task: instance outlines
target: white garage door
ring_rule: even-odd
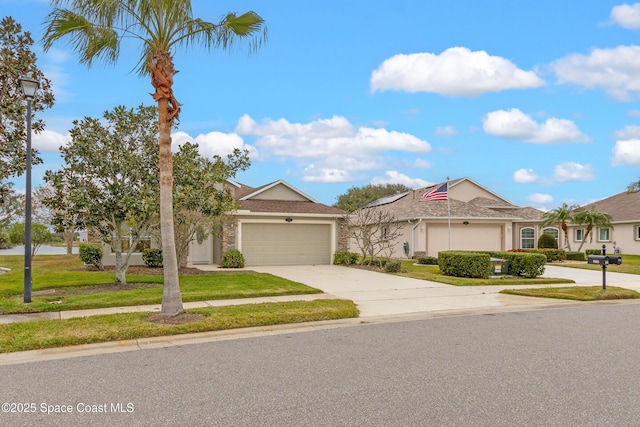
[[[262,223],[243,223],[241,231],[241,250],[245,258],[246,266],[273,265],[296,265],[331,264],[331,228],[329,224]]]
[[[452,224],[451,229],[451,250],[470,250],[499,251],[503,250],[502,241],[502,227],[494,225],[464,225]],[[437,257],[438,252],[449,250],[449,230],[447,224],[435,224],[429,226],[427,232],[427,251],[429,256]]]

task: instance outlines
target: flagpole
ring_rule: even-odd
[[[449,176],[446,177],[447,183],[446,181],[447,187],[447,199],[448,219],[448,249],[451,250],[451,222],[450,205],[450,201],[449,180]]]

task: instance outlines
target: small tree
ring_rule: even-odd
[[[52,234],[49,229],[45,225],[38,223],[32,223],[32,256],[35,256],[36,252],[43,245],[52,241]],[[19,223],[12,226],[9,231],[9,240],[15,245],[25,243],[25,223]]]
[[[544,233],[539,237],[538,242],[538,248],[541,249],[558,249],[558,242],[556,238],[552,235],[547,233]]]
[[[24,218],[24,212],[25,196],[19,194],[12,189],[13,183],[4,181],[5,182],[0,182],[0,188],[4,188],[5,191],[0,199],[0,229],[8,229],[10,225],[22,218]]]
[[[157,216],[158,206],[158,179],[157,108],[141,106],[136,110],[120,106],[104,113],[104,120],[87,117],[80,121],[74,121],[74,127],[71,131],[71,144],[60,148],[66,165],[58,172],[46,171],[45,181],[54,188],[53,195],[44,198],[44,204],[54,212],[54,224],[61,228],[82,228],[94,230],[106,244],[110,245],[115,255],[115,278],[117,283],[126,283],[126,273],[130,258],[141,238],[147,236],[150,228]]]
[[[573,205],[569,206],[564,202],[561,207],[555,209],[544,213],[542,217],[541,226],[542,228],[554,225],[560,225],[564,235],[564,246],[570,253],[571,248],[568,231],[568,223],[572,223],[574,214],[579,207],[578,205]]]
[[[346,217],[349,225],[349,236],[360,250],[362,254],[360,264],[364,264],[367,256],[374,260],[378,255],[382,254],[386,257],[391,257],[394,251],[394,247],[398,242],[395,240],[399,237],[402,226],[392,214],[383,211],[377,208],[364,208],[356,211]]]
[[[598,209],[594,205],[589,209],[581,209],[576,212],[573,219],[575,225],[585,225],[586,229],[584,237],[578,249],[580,253],[583,246],[594,227],[608,227],[613,228],[611,221],[612,221],[611,215]]]

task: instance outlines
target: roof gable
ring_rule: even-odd
[[[261,187],[250,193],[240,198],[241,201],[248,200],[260,200],[283,201],[300,201],[317,203],[314,199],[282,180],[279,180]]]

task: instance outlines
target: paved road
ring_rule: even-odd
[[[640,425],[640,369],[638,365],[640,310],[639,304],[612,305],[592,304],[581,307],[453,317],[359,326],[312,332],[262,337],[0,367],[2,402],[35,404],[35,414],[0,414],[1,425],[131,426],[144,425],[271,426],[393,426],[426,425],[451,426],[505,426],[526,425],[567,426]],[[70,414],[45,414],[45,410],[70,409]],[[103,413],[78,412],[107,410]]]

